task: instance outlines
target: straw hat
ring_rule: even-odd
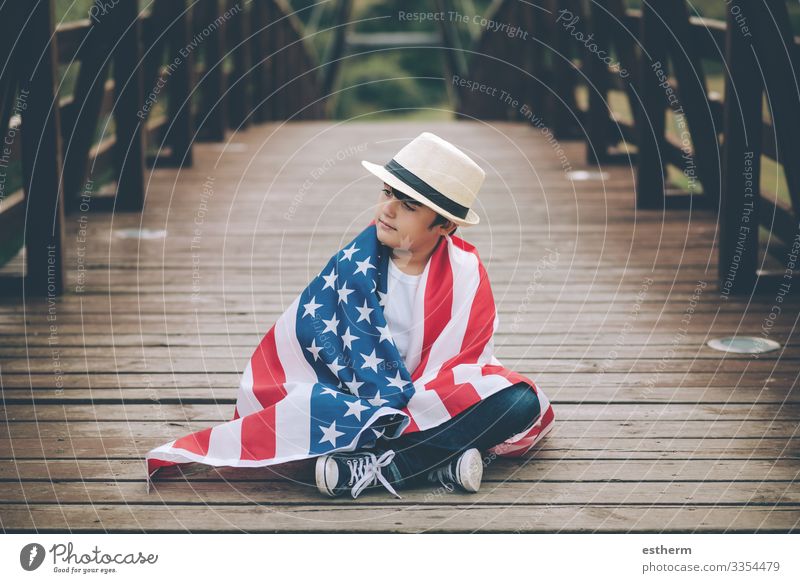
[[[486,174],[473,160],[452,144],[430,132],[423,132],[400,150],[390,161],[383,166],[362,160],[362,164],[366,169],[389,185],[432,209],[460,226],[471,226],[479,223],[480,218],[472,207]]]

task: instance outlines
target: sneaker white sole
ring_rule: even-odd
[[[479,451],[473,448],[464,453],[459,460],[456,468],[456,472],[463,488],[469,492],[476,492],[480,489],[483,471],[483,460]]]
[[[331,459],[329,455],[324,455],[317,458],[315,468],[315,481],[319,492],[330,497],[336,496],[328,486],[330,479],[336,484],[338,477],[338,467],[335,461]]]

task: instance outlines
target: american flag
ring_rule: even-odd
[[[387,298],[387,273],[391,249],[379,243],[374,219],[361,233],[335,255],[285,311],[260,342],[242,373],[233,420],[179,438],[149,451],[146,457],[148,493],[151,480],[160,467],[190,462],[219,466],[249,467],[272,465],[338,451],[350,451],[371,446],[380,435],[388,438],[435,427],[496,392],[520,381],[528,383],[539,397],[542,413],[532,429],[513,437],[491,450],[499,455],[520,456],[531,448],[552,428],[553,410],[546,396],[531,379],[505,368],[494,356],[494,335],[499,323],[489,279],[475,247],[455,235],[444,237],[437,245],[422,276],[410,320],[424,324],[414,327],[419,364],[410,372],[393,341],[382,310]]]

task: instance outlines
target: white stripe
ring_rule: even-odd
[[[295,332],[296,315],[302,293],[279,318],[275,323],[274,338],[279,359],[282,365],[287,379],[294,379],[289,372],[290,368],[301,373],[303,378],[316,382],[316,376],[304,356],[302,350],[299,346]],[[254,383],[252,367],[252,357],[261,358],[260,346],[256,348],[247,364],[240,380],[236,406],[240,418],[263,409],[253,391]]]
[[[450,238],[447,238],[449,259],[453,282],[452,290],[453,294],[450,319],[432,346],[423,373],[415,384],[416,392],[409,401],[407,408],[421,430],[435,426],[451,417],[436,391],[426,390],[425,384],[435,379],[443,363],[460,352],[464,339],[471,309],[479,283],[478,259],[474,254],[456,247]]]
[[[492,336],[490,337],[477,361],[480,364],[490,364],[494,356],[494,337],[499,325],[499,316],[496,310],[493,326]]]
[[[545,414],[544,413],[550,405],[550,402],[544,391],[540,388],[538,384],[536,384],[537,395],[540,405],[540,410],[541,414]]]
[[[450,418],[450,415],[437,393],[431,390],[417,390],[408,403],[407,407],[413,418],[421,431],[436,426]]]
[[[453,278],[453,294],[450,320],[432,346],[424,377],[429,380],[435,377],[444,362],[455,356],[461,351],[472,306],[478,288],[479,280],[478,258],[472,253],[461,249],[451,243],[448,247],[450,262]]]
[[[240,380],[236,409],[240,417],[242,417],[262,409],[261,405],[256,398],[253,391],[253,378],[251,361],[248,362]]]
[[[510,381],[506,378],[500,375],[493,374],[483,375],[481,371],[482,365],[476,364],[464,364],[453,367],[454,381],[456,385],[466,383],[470,383],[475,389],[482,399],[487,397],[511,385]]]
[[[234,463],[239,461],[241,456],[241,432],[242,418],[240,418],[214,427],[210,433],[209,449],[202,463],[213,465],[226,465],[232,462]]]
[[[296,319],[300,296],[298,296],[283,315],[276,323],[274,337],[279,359],[283,368],[285,378],[291,381],[307,381],[313,383],[318,382],[317,374],[307,360],[303,349],[300,345],[296,333]]]
[[[277,403],[275,412],[276,424],[276,457],[290,457],[299,455],[303,453],[308,453],[310,446],[311,424],[318,421],[312,419],[310,408],[310,401],[314,382],[285,383],[288,392],[287,396]]]
[[[425,299],[430,263],[429,261],[423,273],[416,291],[414,300],[413,313],[409,315],[410,321],[414,323],[413,327],[409,331],[409,343],[405,360],[406,368],[411,376],[419,364],[421,360],[424,337],[425,324],[426,320],[424,316],[425,304]]]
[[[287,394],[276,406],[276,457],[293,456],[308,451],[310,442],[310,431],[311,423],[310,402],[313,385],[318,381],[318,377],[304,355],[296,334],[296,316],[300,298],[299,295],[285,314],[287,318],[281,318],[276,326],[275,341],[279,358],[284,369],[285,378],[291,381],[284,384]]]

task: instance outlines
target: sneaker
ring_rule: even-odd
[[[477,492],[481,484],[483,469],[483,462],[479,449],[473,448],[466,451],[446,464],[428,473],[428,482],[439,483],[449,491],[453,491],[455,485],[468,492]]]
[[[320,492],[331,497],[336,497],[344,493],[349,489],[354,500],[365,488],[382,485],[396,497],[401,498],[381,472],[382,468],[390,464],[395,454],[394,450],[387,450],[378,457],[373,452],[343,452],[324,455],[317,458],[315,473],[317,487]]]

